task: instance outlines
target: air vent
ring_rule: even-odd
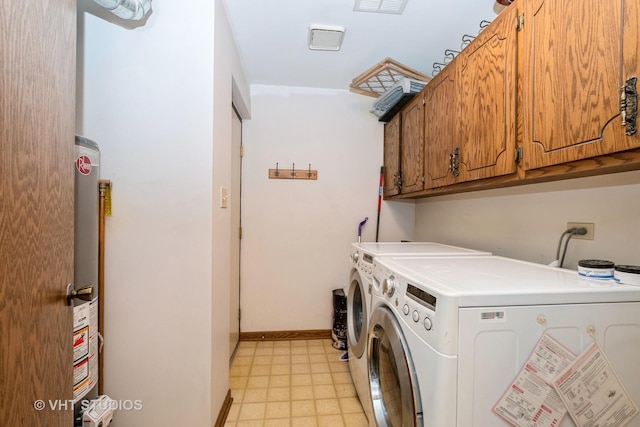
[[[314,50],[322,50],[335,51],[340,50],[343,40],[345,31],[344,27],[337,26],[315,25],[311,25],[309,28],[309,39],[308,41],[309,49]]]
[[[366,12],[384,13],[393,14],[402,14],[407,4],[408,0],[356,0],[353,11]]]

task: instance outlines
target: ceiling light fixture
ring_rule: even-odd
[[[335,51],[340,50],[344,38],[345,28],[340,26],[312,25],[309,28],[309,34],[308,45],[310,50],[324,50]]]
[[[354,11],[365,12],[370,12],[394,14],[402,14],[407,4],[408,0],[355,0]]]

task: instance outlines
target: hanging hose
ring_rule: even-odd
[[[568,229],[562,233],[558,244],[556,256],[557,266],[561,268],[563,267],[563,265],[567,250],[569,241],[574,235],[585,235],[587,232],[586,228],[582,227],[577,228],[572,228]],[[564,241],[564,248],[561,253],[563,239]],[[565,241],[565,236],[568,236]]]

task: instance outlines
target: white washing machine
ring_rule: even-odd
[[[372,309],[368,337],[369,370],[374,415],[378,426],[479,427],[497,427],[510,425],[491,410],[507,390],[543,334],[549,335],[575,354],[579,354],[595,341],[600,345],[635,404],[640,407],[640,371],[637,360],[640,353],[640,287],[582,278],[574,271],[493,256],[457,258],[377,258],[374,262]],[[567,414],[556,426],[564,427],[576,425]],[[626,426],[640,427],[640,415],[636,415]]]
[[[475,256],[490,255],[489,253],[432,242],[394,242],[368,243],[353,243],[351,256],[352,266],[350,273],[349,288],[347,295],[347,340],[350,372],[362,405],[372,425],[373,418],[370,397],[366,347],[368,326],[371,304],[371,290],[374,259],[379,256],[423,256],[433,257],[456,256]]]

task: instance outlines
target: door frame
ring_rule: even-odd
[[[237,237],[237,253],[231,253],[231,262],[230,303],[230,326],[229,331],[230,347],[229,351],[230,361],[232,360],[238,345],[241,329],[241,278],[242,246],[242,161],[243,154],[242,133],[242,117],[232,102],[232,134],[231,189],[231,217],[232,231],[231,229],[232,242],[230,250],[235,252],[234,242]],[[236,119],[240,122],[239,135],[235,134]],[[239,154],[238,171],[234,169],[236,165],[234,155]],[[236,143],[239,143],[239,153],[236,152]],[[237,318],[237,331],[233,326]],[[239,229],[232,230],[236,223]],[[237,213],[234,207],[237,199]],[[237,301],[237,313],[236,309],[234,301]],[[234,295],[237,286],[237,295]],[[239,142],[234,139],[239,137]],[[237,218],[233,217],[237,214]]]

